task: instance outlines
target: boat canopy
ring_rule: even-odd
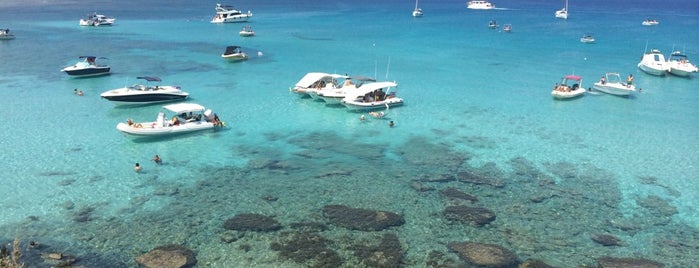
[[[373,77],[359,76],[353,76],[349,78],[355,80],[359,81],[363,81],[376,82],[376,79],[372,78]]]
[[[579,81],[581,80],[581,76],[572,75],[568,75],[564,77],[565,79]]]
[[[194,112],[201,112],[205,110],[205,107],[202,106],[198,104],[192,103],[179,103],[175,104],[172,104],[163,106],[163,108],[168,110],[177,114],[183,113]]]
[[[382,88],[386,88],[395,87],[397,86],[397,84],[393,82],[372,82],[374,83],[370,83],[364,84],[358,88],[354,91],[351,92],[354,94],[348,94],[347,97],[350,98],[354,98],[365,95],[366,94]]]
[[[311,86],[316,82],[320,80],[327,79],[335,79],[342,78],[346,79],[350,77],[347,76],[338,74],[332,74],[317,72],[311,72],[313,73],[308,73],[300,80],[296,83],[296,86],[306,88]]]
[[[228,55],[238,53],[240,53],[240,46],[227,46],[226,48],[226,52],[225,50],[224,55]]]
[[[137,77],[137,79],[143,79],[149,82],[161,82],[161,79],[157,77],[141,76],[143,77]]]

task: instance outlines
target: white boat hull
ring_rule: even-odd
[[[670,64],[670,68],[669,72],[674,75],[678,76],[687,77],[691,75],[691,73],[697,72],[699,71],[696,66],[687,63],[683,64],[679,62],[671,62]]]
[[[556,99],[570,99],[578,97],[583,95],[586,91],[584,88],[577,88],[576,90],[568,91],[563,91],[553,90],[551,94]]]
[[[163,125],[159,125],[155,122],[141,122],[139,127],[130,126],[123,122],[118,124],[116,128],[120,131],[124,133],[136,136],[164,136],[188,133],[198,131],[210,129],[214,129],[214,123],[203,121],[197,122],[190,122],[175,126],[169,126],[170,122],[167,122]]]
[[[354,100],[351,101],[343,99],[340,103],[348,108],[348,109],[358,111],[363,111],[381,109],[386,109],[386,104],[390,107],[401,106],[403,105],[403,98],[393,97],[382,101],[365,102]]]
[[[221,57],[230,61],[240,61],[247,60],[248,58],[247,54],[243,53],[235,53],[237,54],[232,54],[228,55],[222,54]]]
[[[653,75],[660,76],[664,76],[666,72],[670,71],[663,65],[665,64],[649,64],[639,63],[638,65],[639,69],[640,69],[646,73]]]
[[[596,82],[593,87],[595,90],[614,95],[621,96],[627,96],[631,94],[631,93],[635,91],[635,87],[633,86],[629,86],[619,83],[612,83],[606,82],[608,83],[603,84],[600,82]]]

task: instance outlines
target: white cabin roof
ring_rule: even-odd
[[[163,106],[163,108],[175,113],[180,113],[197,112],[201,112],[205,110],[205,107],[202,106],[198,104],[192,103],[178,103],[176,104],[172,104]]]
[[[366,94],[382,88],[396,87],[397,85],[396,83],[392,82],[374,82],[370,83],[367,83],[360,86],[356,91],[351,91],[355,94],[348,94],[347,97],[354,98],[365,95]],[[350,95],[354,95],[355,96],[350,96]]]
[[[338,74],[331,74],[319,72],[310,72],[312,73],[307,73],[303,78],[296,83],[297,88],[298,87],[308,87],[310,86],[317,81],[318,81],[326,77],[335,79],[340,78],[348,78],[347,76]]]

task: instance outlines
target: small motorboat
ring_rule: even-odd
[[[159,112],[155,121],[139,122],[135,122],[129,119],[125,122],[118,123],[116,127],[120,132],[136,136],[165,136],[188,133],[202,130],[215,129],[219,127],[224,127],[225,123],[221,121],[215,113],[201,105],[193,103],[179,103],[163,106],[165,111]],[[166,118],[166,113],[170,114]],[[171,115],[171,119],[166,119]]]
[[[660,76],[664,76],[669,70],[670,72],[670,67],[668,63],[665,59],[663,54],[657,49],[653,49],[649,52],[643,54],[641,61],[638,64],[638,68],[647,73],[653,75]]]
[[[659,24],[659,21],[658,21],[654,19],[645,19],[642,23],[643,26],[655,26]]]
[[[495,7],[496,6],[487,1],[473,0],[475,1],[471,1],[467,2],[467,8],[470,9],[484,9],[482,10],[494,9]]]
[[[358,88],[358,90],[350,92],[346,97],[342,99],[341,103],[351,110],[362,111],[379,109],[383,109],[387,106],[391,107],[404,105],[404,102],[402,98],[396,97],[395,90],[397,84],[393,82],[374,82],[365,84]]]
[[[16,37],[12,34],[10,34],[10,29],[8,28],[4,29],[0,29],[0,40],[8,40],[13,39]]]
[[[582,85],[582,77],[575,75],[568,75],[563,77],[561,83],[555,85],[553,91],[551,92],[552,96],[556,99],[569,99],[581,96],[587,91]],[[572,83],[575,83],[571,86],[569,86],[568,83],[572,81]]]
[[[499,26],[496,21],[497,20],[490,20],[488,24],[488,27],[491,29],[495,29],[499,27]]]
[[[512,31],[512,27],[511,24],[505,24],[503,27],[503,31],[507,33],[509,33]]]
[[[248,59],[248,55],[241,50],[239,46],[228,46],[225,52],[220,56],[228,60],[233,61],[241,61],[246,60]]]
[[[245,37],[250,37],[255,35],[255,33],[251,26],[243,26],[242,30],[239,33],[240,36]]]
[[[246,13],[242,13],[241,11],[237,10],[232,6],[217,4],[215,10],[216,10],[216,14],[210,23],[225,23],[244,22],[248,21],[252,16],[251,10]]]
[[[627,96],[635,91],[635,86],[630,84],[623,83],[619,74],[617,73],[606,73],[598,82],[594,83],[593,87],[595,90],[614,95],[621,96]]]
[[[114,24],[115,20],[114,18],[110,18],[106,16],[101,14],[94,13],[89,15],[85,18],[80,20],[79,23],[80,26],[110,26]]]
[[[594,41],[596,41],[594,37],[591,33],[587,33],[580,38],[580,42],[585,43],[591,44],[596,42]]]
[[[675,51],[668,57],[669,71],[670,73],[677,76],[688,77],[692,74],[699,71],[698,67],[690,62],[686,55],[685,55],[679,51]]]
[[[168,86],[135,84],[131,86],[109,90],[102,93],[101,97],[117,104],[126,105],[134,105],[167,102],[185,100],[189,95],[189,93],[182,91],[179,86]],[[161,82],[161,79],[157,77],[143,76],[145,77],[137,77],[137,79],[146,80],[148,83],[153,82]]]
[[[110,73],[110,66],[106,65],[97,65],[96,62],[97,57],[93,56],[81,56],[78,58],[83,59],[74,65],[63,68],[62,71],[67,73],[69,75],[79,77],[106,75]],[[100,57],[100,59],[105,59],[107,58]]]

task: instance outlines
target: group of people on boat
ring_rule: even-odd
[[[387,94],[382,90],[384,89],[377,89],[372,92],[366,93],[363,98],[364,101],[366,102],[383,101],[387,98]]]
[[[571,87],[567,86],[569,85],[563,84],[559,85],[558,83],[555,83],[554,87],[554,91],[565,92],[569,92],[574,91],[579,88],[579,84],[575,84]]]

